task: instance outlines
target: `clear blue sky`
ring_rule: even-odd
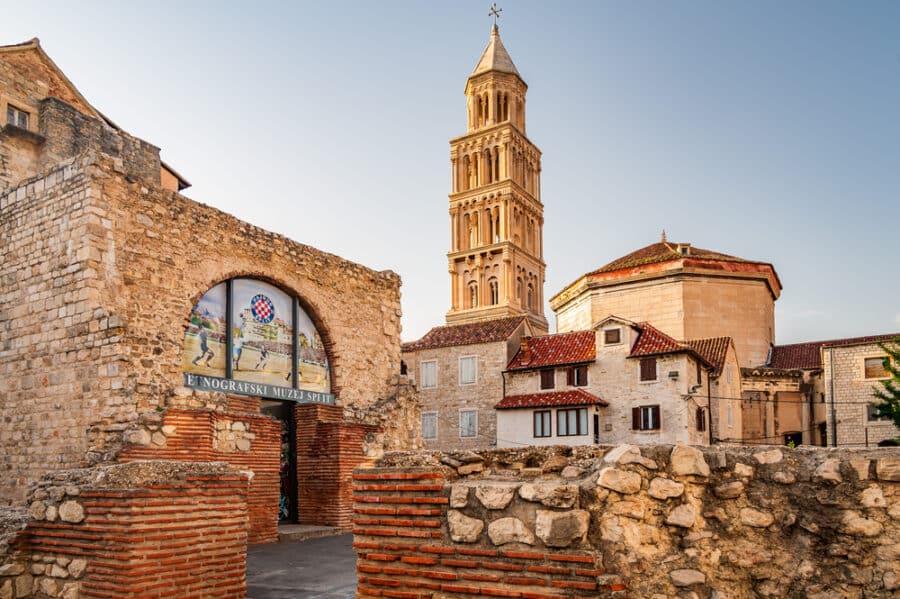
[[[671,240],[774,263],[785,287],[776,309],[778,343],[900,331],[900,2],[763,1],[743,2],[504,2],[500,27],[504,43],[528,85],[528,135],[542,149],[548,298],[582,273],[657,240],[663,227]],[[449,139],[465,132],[464,84],[489,37],[488,2],[197,2],[4,2],[0,43],[16,43],[35,36],[90,101],[125,129],[163,148],[162,156],[194,184],[186,195],[265,228],[378,269],[392,269],[402,276],[404,340],[414,339],[442,321],[450,300],[445,254],[448,248]]]

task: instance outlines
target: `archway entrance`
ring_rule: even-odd
[[[296,440],[296,431],[293,402],[289,402],[264,399],[261,403],[261,413],[274,419],[280,423],[281,429],[280,462],[279,474],[280,486],[278,514],[279,524],[296,523],[298,518],[298,490]]]

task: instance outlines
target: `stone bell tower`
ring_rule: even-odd
[[[449,207],[451,226],[451,247],[448,253],[448,267],[451,279],[451,307],[446,316],[448,325],[526,314],[536,334],[546,333],[549,327],[543,312],[545,267],[542,243],[543,207],[540,198],[541,151],[526,137],[525,107],[527,86],[519,74],[500,38],[498,27],[494,23],[488,44],[466,84],[467,112],[467,133],[451,141],[452,180]]]

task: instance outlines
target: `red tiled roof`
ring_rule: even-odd
[[[581,389],[571,390],[506,396],[502,401],[495,405],[495,409],[507,409],[541,407],[558,407],[582,405],[597,405],[608,406],[608,402]]]
[[[772,368],[788,370],[798,369],[803,370],[814,370],[822,368],[821,357],[821,348],[826,347],[836,347],[869,343],[885,342],[900,337],[900,333],[810,342],[774,346],[767,366]]]
[[[715,367],[712,363],[687,343],[678,341],[646,322],[641,322],[636,325],[640,330],[638,338],[631,350],[629,357],[639,357],[660,355],[683,352],[690,353],[708,366]]]
[[[493,342],[506,341],[515,331],[520,324],[525,320],[524,316],[510,317],[456,325],[434,327],[420,339],[416,341],[402,344],[401,348],[404,352],[435,348]]]
[[[593,361],[596,356],[596,348],[595,333],[591,331],[575,331],[577,332],[560,333],[522,339],[523,343],[527,341],[527,352],[523,352],[521,347],[507,367],[508,370],[524,370],[550,366],[580,363]]]
[[[639,249],[615,260],[587,274],[589,275],[608,272],[650,264],[690,258],[694,258],[732,262],[751,262],[744,259],[729,255],[691,246],[688,255],[682,255],[677,249],[680,244],[665,242],[658,242]]]
[[[688,340],[687,343],[691,348],[713,366],[713,370],[711,376],[716,377],[720,376],[724,365],[731,339],[730,337],[718,337],[714,338]]]

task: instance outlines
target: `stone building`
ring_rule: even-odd
[[[497,416],[493,406],[503,398],[503,370],[517,350],[523,337],[532,334],[530,321],[524,315],[433,328],[417,342],[402,344],[403,357],[409,379],[415,381],[422,414],[422,436],[426,449],[470,449],[494,446],[497,435]]]
[[[494,24],[488,44],[466,84],[467,114],[467,133],[451,140],[451,192],[449,196],[451,243],[448,260],[451,283],[451,307],[446,316],[447,325],[525,314],[536,333],[547,332],[547,321],[543,314],[544,261],[542,240],[543,210],[540,193],[541,152],[526,136],[526,86],[500,39],[498,28]]]
[[[680,343],[648,323],[636,323],[616,317],[608,317],[589,330],[523,338],[520,348],[507,367],[505,374],[505,396],[497,405],[497,446],[502,447],[533,445],[583,445],[621,443],[673,443],[708,444],[715,438],[741,438],[740,403],[712,401],[712,394],[736,393],[740,390],[735,353],[730,338],[705,339]]]
[[[733,339],[739,362],[743,368],[763,364],[775,339],[774,303],[780,295],[782,286],[774,267],[768,263],[743,259],[718,252],[693,247],[690,243],[668,243],[664,232],[661,241],[642,248],[581,276],[550,299],[550,305],[556,314],[557,332],[586,329],[612,313],[631,320],[652,322],[662,331],[677,339],[705,338],[727,336]]]
[[[400,278],[391,271],[377,272],[256,227],[178,194],[188,183],[159,159],[159,149],[122,131],[91,106],[34,41],[0,49],[0,93],[5,111],[0,136],[0,280],[0,415],[4,423],[0,438],[0,502],[25,502],[38,480],[61,470],[140,460],[219,461],[253,473],[246,499],[250,542],[275,540],[279,518],[348,528],[351,518],[350,470],[387,448],[415,446],[418,433],[418,412],[400,374]],[[215,298],[228,310],[215,313]]]

